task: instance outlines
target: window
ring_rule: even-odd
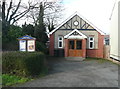
[[[89,49],[94,49],[94,37],[89,37]]]
[[[74,49],[74,40],[70,40],[69,43],[69,49]]]
[[[82,40],[78,40],[77,42],[76,40],[76,49],[80,49],[78,50],[82,49]]]
[[[64,37],[60,36],[58,38],[58,48],[63,48],[63,38]]]

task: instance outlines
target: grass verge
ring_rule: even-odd
[[[30,80],[33,80],[29,78],[20,77],[15,75],[3,74],[2,77],[2,85],[5,86],[9,86],[14,85],[20,83],[24,83]]]
[[[108,60],[103,58],[94,58],[88,57],[84,60],[86,61],[95,60],[99,63],[112,62]]]
[[[107,59],[101,58],[97,58],[88,57],[84,60],[86,61],[89,61],[94,60],[98,62],[99,63],[103,63],[107,62],[115,64],[119,66],[120,66],[120,64],[115,63]]]

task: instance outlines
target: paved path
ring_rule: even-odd
[[[24,84],[18,85],[18,87],[118,87],[118,67],[117,65],[110,62],[100,62],[95,60],[75,62],[76,61],[70,61],[56,58],[56,59],[53,60],[49,59],[50,71],[48,75],[42,78],[37,79],[26,83]]]

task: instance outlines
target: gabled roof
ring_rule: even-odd
[[[71,32],[64,36],[64,38],[74,38],[83,39],[88,37],[86,36],[76,29],[72,31]],[[79,34],[77,35],[72,35],[74,32],[75,34],[75,32]]]
[[[106,34],[103,32],[95,26],[90,22],[77,12],[76,12],[68,18],[59,25],[53,30],[48,34],[52,34],[56,31],[62,26],[66,23],[72,18],[76,15],[78,15],[80,17],[90,25],[95,29],[102,35]]]
[[[33,39],[33,40],[37,39],[28,35],[26,35],[21,37],[17,39],[20,40],[30,40]]]

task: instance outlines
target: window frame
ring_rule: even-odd
[[[63,48],[63,36],[58,36],[58,48]],[[60,47],[59,45],[61,41],[62,45],[61,43],[62,46]],[[59,38],[62,38],[62,40],[59,40]]]
[[[94,49],[94,38],[95,37],[89,37],[89,45],[89,49]],[[93,46],[91,48],[90,45],[91,41],[93,44]],[[93,40],[90,40],[92,38]]]

